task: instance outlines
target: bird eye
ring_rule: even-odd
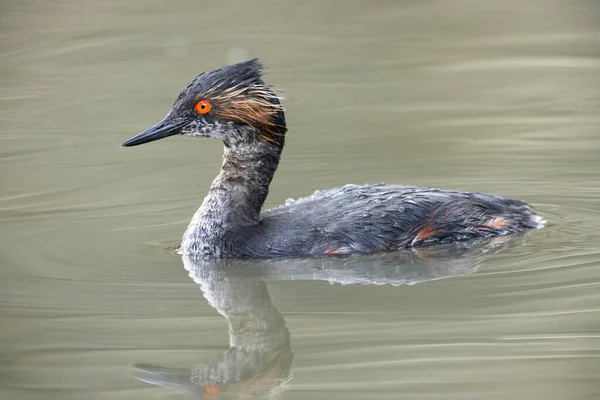
[[[195,111],[199,114],[204,114],[208,113],[211,109],[211,105],[208,101],[204,100],[200,100],[202,101],[197,102],[195,106]]]

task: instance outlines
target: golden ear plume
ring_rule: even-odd
[[[238,87],[228,88],[219,92],[215,87],[209,93],[205,93],[219,106],[213,111],[221,117],[239,121],[246,124],[256,127],[264,133],[259,135],[262,139],[277,145],[277,141],[268,135],[277,136],[284,136],[284,133],[280,133],[277,128],[283,127],[273,121],[273,117],[278,113],[285,110],[279,102],[282,98],[276,95],[265,85],[254,85],[252,86]]]

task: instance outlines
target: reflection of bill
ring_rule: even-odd
[[[265,282],[258,276],[250,277],[224,273],[225,266],[220,263],[201,262],[185,257],[184,263],[194,280],[199,285],[210,305],[226,318],[229,324],[230,348],[226,353],[211,362],[185,370],[165,369],[148,366],[137,366],[136,377],[149,383],[170,387],[179,387],[215,398],[220,395],[239,393],[265,393],[281,386],[291,378],[292,355],[289,332],[281,315],[273,305]]]
[[[199,286],[210,305],[228,320],[229,325],[230,349],[213,361],[190,368],[165,368],[149,365],[134,365],[134,376],[139,380],[156,385],[186,391],[196,399],[257,398],[279,399],[284,384],[291,379],[293,357],[289,332],[282,316],[273,305],[264,279],[297,280],[322,280],[344,284],[413,284],[468,274],[475,271],[486,255],[521,242],[519,237],[498,237],[491,240],[473,244],[469,247],[465,244],[429,247],[416,251],[385,253],[364,256],[334,257],[319,259],[289,259],[253,261],[227,260],[212,261],[187,255],[183,257],[184,265],[190,276]]]

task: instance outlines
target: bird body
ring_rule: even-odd
[[[183,237],[180,249],[182,253],[204,255],[216,258],[262,258],[341,255],[391,251],[437,243],[471,240],[516,233],[543,226],[543,220],[535,214],[531,206],[521,201],[490,195],[412,186],[378,184],[352,185],[321,191],[279,207],[261,212],[270,184],[279,162],[287,130],[283,109],[278,98],[262,80],[262,65],[256,59],[201,74],[186,86],[163,121],[125,142],[122,146],[133,146],[177,134],[221,139],[224,144],[224,157],[221,172],[213,182],[203,203],[192,219]]]

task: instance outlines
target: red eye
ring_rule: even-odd
[[[208,101],[204,100],[200,100],[202,101],[197,102],[195,106],[195,111],[199,114],[204,114],[208,113],[211,109],[211,105]]]

